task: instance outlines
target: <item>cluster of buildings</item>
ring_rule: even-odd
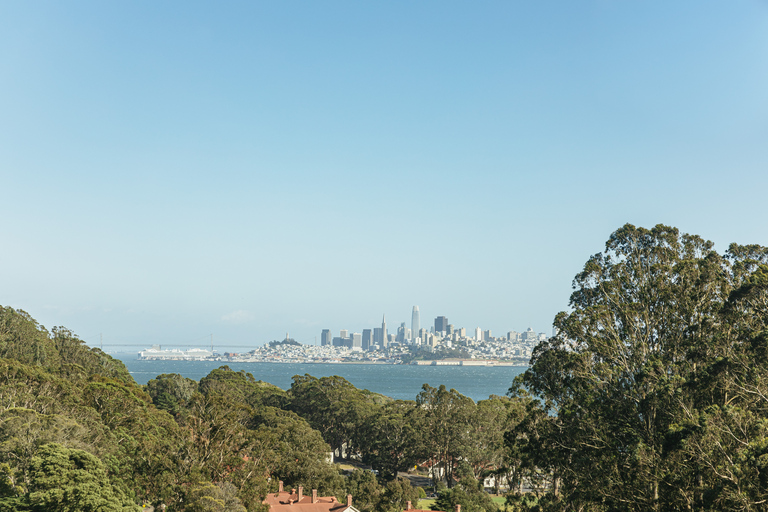
[[[500,337],[495,337],[490,330],[483,330],[479,327],[469,332],[463,327],[456,327],[444,316],[438,316],[429,328],[421,327],[419,306],[413,306],[410,328],[403,322],[390,334],[384,316],[380,327],[364,329],[360,333],[342,329],[336,337],[327,329],[322,329],[320,345],[302,345],[291,341],[286,333],[285,343],[272,343],[243,354],[225,352],[221,354],[204,349],[178,350],[162,350],[157,346],[139,352],[139,360],[216,360],[238,362],[372,362],[396,364],[409,361],[418,353],[418,360],[414,360],[411,364],[513,364],[527,364],[536,343],[547,339],[546,333],[536,333],[530,328],[523,332],[510,331]],[[437,354],[447,349],[460,349],[462,360],[448,361],[445,359],[453,356],[445,352]],[[434,357],[423,357],[424,352],[435,353]]]
[[[399,363],[398,358],[382,352],[374,352],[352,351],[343,347],[308,345],[281,344],[274,346],[266,345],[242,354],[224,353],[224,357],[227,361],[236,362],[268,362],[291,363],[337,363],[341,362],[364,363]]]
[[[385,315],[379,328],[365,329],[360,333],[341,330],[338,336],[333,336],[330,329],[323,329],[321,335],[321,346],[330,346],[344,348],[353,351],[386,351],[394,345],[414,347],[434,351],[440,348],[475,347],[485,343],[517,345],[521,347],[532,346],[548,337],[545,333],[536,333],[530,328],[523,332],[509,331],[504,337],[493,337],[491,330],[483,330],[479,327],[468,333],[465,327],[456,327],[448,322],[447,316],[436,316],[433,327],[421,328],[419,306],[413,306],[410,329],[403,321],[392,335],[388,332]]]

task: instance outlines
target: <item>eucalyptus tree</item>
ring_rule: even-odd
[[[475,441],[471,438],[473,420],[477,407],[472,399],[459,393],[454,389],[449,390],[442,384],[436,389],[425,383],[416,400],[422,416],[421,423],[425,433],[424,440],[424,455],[433,462],[442,472],[448,486],[452,487],[454,483],[454,473],[459,461],[463,459],[470,444]]]
[[[363,461],[379,472],[384,480],[394,479],[399,471],[405,471],[418,462],[423,451],[425,433],[421,426],[420,416],[415,402],[398,400],[376,407],[371,415],[358,427],[357,434],[358,439],[357,443],[361,451]]]
[[[317,378],[307,374],[301,376],[297,375],[293,377],[293,382],[289,391],[290,404],[289,409],[306,419],[313,428],[319,431],[335,453],[342,457],[356,450],[354,446],[355,434],[372,414],[372,408],[376,403],[378,397],[369,392],[360,390],[340,376],[334,376]]]
[[[380,495],[375,511],[378,512],[399,512],[406,510],[409,500],[413,508],[418,508],[419,496],[418,488],[413,487],[408,479],[398,477],[388,482]]]
[[[747,458],[743,446],[749,436],[761,433],[766,419],[763,386],[766,366],[753,358],[753,352],[765,345],[764,328],[766,321],[763,299],[766,250],[758,246],[732,246],[724,256],[713,251],[713,243],[662,224],[647,230],[627,224],[612,234],[603,252],[593,255],[574,279],[569,311],[558,314],[554,322],[557,335],[535,347],[529,368],[520,382],[540,400],[547,415],[538,417],[536,431],[527,436],[528,453],[551,474],[555,506],[613,510],[703,509],[737,505],[744,509],[755,508],[765,498],[763,489],[745,489],[739,461],[728,457],[724,445]],[[746,295],[757,299],[744,302]],[[739,427],[739,434],[727,431]]]
[[[104,464],[90,452],[74,449],[70,449],[55,443],[42,445],[32,460],[31,471],[32,478],[28,494],[13,501],[9,500],[7,504],[20,511],[26,510],[35,511],[42,510],[54,512],[97,512],[106,511],[137,512],[142,509],[134,504],[121,488],[112,481]]]

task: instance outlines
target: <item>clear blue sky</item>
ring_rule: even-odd
[[[46,326],[65,325],[96,346],[101,332],[106,346],[203,345],[213,333],[216,346],[256,346],[289,333],[300,342],[313,342],[323,328],[357,330],[378,325],[385,312],[390,327],[409,320],[412,305],[420,305],[423,325],[440,315],[467,329],[550,331],[554,314],[567,308],[572,278],[615,229],[627,222],[647,227],[662,223],[711,239],[722,252],[730,242],[768,244],[768,1],[542,1],[410,2],[2,2],[0,10],[0,304],[24,309]]]

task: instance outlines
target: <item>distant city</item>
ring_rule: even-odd
[[[410,328],[402,321],[393,334],[389,333],[384,314],[381,326],[354,332],[344,329],[340,330],[338,336],[334,336],[330,329],[322,329],[320,345],[303,345],[294,341],[286,334],[285,340],[272,342],[246,353],[227,352],[220,354],[203,349],[182,350],[162,350],[157,346],[139,353],[139,359],[156,359],[217,360],[251,362],[329,362],[411,364],[423,365],[472,364],[527,364],[536,344],[547,339],[547,333],[537,333],[530,328],[523,332],[509,331],[503,336],[493,336],[491,330],[483,330],[479,326],[468,334],[466,327],[456,327],[444,316],[438,316],[429,328],[422,328],[419,307],[413,305]]]
[[[363,329],[362,333],[351,333],[347,330],[341,330],[338,336],[333,336],[330,329],[323,329],[321,335],[321,346],[341,347],[353,351],[386,351],[395,345],[406,346],[431,352],[460,347],[469,349],[490,344],[498,345],[499,355],[530,356],[530,350],[537,342],[548,339],[546,333],[536,333],[530,328],[523,332],[510,331],[501,337],[494,337],[491,331],[476,327],[469,336],[465,327],[456,327],[444,316],[439,316],[434,319],[434,325],[429,328],[421,327],[419,306],[413,306],[410,328],[402,321],[394,334],[388,332],[385,314],[382,318],[381,328]]]

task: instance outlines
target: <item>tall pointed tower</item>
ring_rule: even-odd
[[[411,329],[411,333],[412,341],[419,337],[420,323],[420,314],[418,306],[413,306],[412,315]]]
[[[385,315],[383,315],[382,324],[382,348],[387,348],[388,344],[388,338],[386,324]]]

